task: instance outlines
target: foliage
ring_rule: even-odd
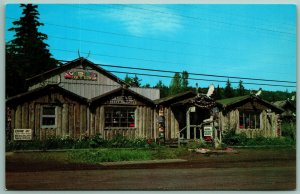
[[[282,136],[287,137],[285,138],[290,138],[291,140],[296,141],[296,127],[295,123],[291,122],[285,122],[283,123],[282,124]]]
[[[94,148],[157,148],[158,146],[153,140],[140,138],[133,139],[129,139],[121,135],[116,135],[110,140],[104,140],[101,134],[97,134],[89,138],[85,137],[80,139],[73,139],[69,137],[62,138],[60,137],[50,137],[44,140],[20,141],[11,141],[7,143],[6,147],[6,151],[17,150],[38,150],[61,149],[71,149]]]
[[[187,71],[183,71],[182,73],[181,80],[181,92],[183,92],[189,90],[188,84],[189,82],[188,81],[189,75]]]
[[[159,82],[154,86],[154,88],[158,88],[160,91],[160,98],[163,98],[168,96],[169,88],[165,85],[163,84],[161,80],[157,81]]]
[[[47,41],[47,35],[42,33],[38,31],[39,26],[43,26],[43,24],[38,21],[39,17],[39,13],[37,9],[38,5],[26,4],[28,5],[22,4],[20,6],[23,10],[22,15],[19,20],[13,22],[14,27],[10,28],[9,31],[15,31],[14,39],[6,43],[6,86],[7,86],[6,90],[7,96],[12,96],[22,92],[26,91],[26,87],[24,85],[26,77],[27,78],[37,74],[42,73],[48,70],[56,67],[57,61],[51,57],[51,55],[48,49],[48,45],[43,41]]]
[[[230,129],[232,130],[228,130],[224,131],[222,140],[224,144],[231,146],[234,145],[244,145],[246,143],[247,139],[247,137],[245,133],[242,133],[238,134],[234,131],[236,130]]]
[[[224,96],[225,98],[229,98],[234,97],[234,91],[229,80],[229,78],[226,83],[226,85],[224,91]]]
[[[81,163],[91,163],[110,162],[121,161],[142,160],[147,160],[152,159],[151,151],[149,150],[144,150],[124,149],[96,149],[92,150],[82,150],[70,151],[68,155],[69,159]]]
[[[125,84],[126,83],[130,85],[130,86],[139,87],[141,86],[141,81],[143,81],[136,76],[138,75],[136,75],[133,77],[129,77],[127,73],[124,80]]]
[[[243,82],[244,81],[240,80],[237,90],[237,94],[238,96],[242,96],[245,95],[246,92],[244,86],[243,87]]]
[[[169,93],[170,97],[172,95],[178,94],[181,90],[181,77],[180,73],[175,73],[175,74],[172,79],[170,85],[169,89]]]
[[[186,146],[186,147],[190,149],[203,148],[208,148],[212,146],[211,144],[207,143],[204,141],[198,140],[200,141],[196,141],[188,142]]]
[[[222,139],[223,143],[227,145],[228,146],[280,146],[291,146],[295,145],[295,141],[293,139],[285,137],[282,137],[272,138],[260,136],[253,138],[247,138],[246,134],[244,133],[237,134],[233,129],[226,131],[223,133],[223,137]]]

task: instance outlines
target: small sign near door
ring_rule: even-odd
[[[213,131],[211,126],[205,126],[204,129],[204,136],[212,136],[213,135]]]

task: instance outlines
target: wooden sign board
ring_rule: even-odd
[[[104,103],[106,104],[115,104],[130,105],[137,105],[137,101],[131,96],[116,96],[114,97],[109,100]]]
[[[32,129],[14,129],[14,139],[15,141],[22,140],[32,140]]]
[[[212,136],[213,135],[213,131],[211,126],[205,126],[204,129],[204,136]]]

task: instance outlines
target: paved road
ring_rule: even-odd
[[[178,163],[173,165],[167,164],[156,166],[141,168],[135,168],[132,166],[124,166],[117,168],[104,168],[85,170],[57,170],[29,172],[6,172],[6,181],[7,189],[14,190],[38,190],[45,189],[58,190],[62,189],[81,190],[171,190],[262,190],[292,190],[296,188],[296,169],[295,161],[279,160],[275,161],[256,161],[255,164],[251,161],[240,163],[219,165],[217,168],[211,165],[201,166],[194,165],[193,163]]]

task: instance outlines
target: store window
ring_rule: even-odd
[[[118,127],[122,128],[126,127],[133,128],[135,127],[135,108],[123,107],[109,107],[105,108],[105,126],[106,128],[113,127]]]
[[[56,111],[56,107],[54,106],[42,106],[41,115],[41,127],[44,128],[55,128],[56,126],[56,119],[57,121],[56,116],[57,116]]]
[[[243,129],[259,129],[260,127],[260,113],[248,111],[240,111],[239,114],[239,120],[240,128]]]

